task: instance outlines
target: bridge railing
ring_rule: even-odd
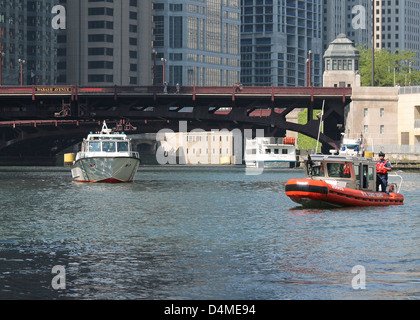
[[[0,121],[0,127],[23,127],[52,126],[56,126],[69,125],[76,125],[76,126],[88,124],[87,125],[97,124],[98,126],[102,125],[100,121],[92,120],[13,120],[11,121]]]
[[[399,93],[400,95],[407,94],[416,94],[420,93],[420,86],[410,86],[406,87],[399,87]]]
[[[13,86],[4,86],[0,87],[0,95],[32,95],[33,98],[39,95],[63,95],[74,96],[90,94],[91,95],[106,94],[110,95],[137,94],[165,94],[164,90],[162,86],[116,86],[104,87],[82,86],[67,85],[59,86],[25,86],[21,87]],[[249,86],[242,86],[239,90],[234,86],[181,86],[179,94],[210,94],[215,95],[219,94],[224,95],[228,94],[233,95],[255,95],[259,94],[264,95],[320,95],[331,96],[344,95],[348,96],[352,94],[352,88],[313,87],[299,87]],[[175,94],[176,90],[175,86],[169,86],[168,94]]]
[[[370,146],[367,147],[366,151],[371,152],[372,152],[376,155],[381,151],[385,153],[387,158],[395,158],[407,156],[415,156],[420,157],[420,145],[399,145],[396,144],[392,145],[375,145],[374,147]]]

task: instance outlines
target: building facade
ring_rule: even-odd
[[[240,68],[239,40],[240,34],[240,9],[239,0],[209,0],[205,1],[199,0],[176,1],[170,0],[156,0],[153,5],[154,9],[153,13],[154,31],[153,49],[156,53],[155,82],[160,85],[166,81],[171,85],[178,83],[183,85],[216,86],[229,86],[239,82]]]
[[[420,0],[397,0],[393,1],[387,0],[375,0],[375,18],[374,25],[375,33],[374,37],[375,41],[375,48],[379,50],[384,49],[393,52],[403,50],[409,50],[417,53],[416,62],[412,67],[418,69],[420,68]]]
[[[219,131],[203,132],[192,132],[164,133],[158,134],[158,144],[160,145],[157,154],[157,159],[160,164],[175,164],[198,165],[234,165],[242,164],[243,159],[242,146],[243,142],[242,138],[242,134],[237,135],[233,132],[224,130]]]
[[[352,41],[345,36],[345,34],[340,34],[329,46],[324,55],[325,66],[323,76],[323,87],[361,87],[361,79],[359,69],[359,62],[360,56],[359,52]]]
[[[347,38],[354,42],[356,46],[363,45],[372,46],[372,0],[361,0],[357,1],[353,0],[323,0],[323,48],[325,52],[330,44],[339,34],[345,34]]]
[[[420,87],[404,87],[399,89],[399,105],[398,114],[399,142],[402,152],[414,154],[420,159],[420,93]]]
[[[395,146],[399,144],[398,135],[398,125],[399,101],[398,88],[390,87],[353,87],[352,102],[348,108],[345,127],[346,129],[346,138],[353,139],[363,137],[366,151],[377,153],[380,151],[389,152],[388,146]]]
[[[297,0],[282,0],[278,1],[268,0],[243,0],[241,8],[242,12],[241,47],[241,81],[244,85],[267,86],[305,86],[307,82],[307,62],[310,50],[312,53],[312,62],[311,83],[315,86],[321,86],[322,80],[322,0],[307,1]]]
[[[360,75],[358,69],[360,54],[352,41],[347,38],[345,34],[340,34],[329,46],[324,55],[325,66],[324,77],[324,86],[329,87],[352,87],[352,101],[349,105],[345,107],[345,130],[343,138],[352,139],[357,139],[362,138],[364,147],[366,151],[377,152],[384,151],[385,145],[398,145],[398,88],[376,87],[361,87]]]
[[[148,0],[102,1],[68,0],[61,0],[62,5],[66,7],[67,17],[67,25],[66,30],[62,31],[59,40],[59,82],[65,84],[102,86],[148,85],[152,85],[152,63],[150,57],[152,41],[152,3]]]
[[[52,27],[52,20],[54,16],[52,9],[56,1],[50,0],[29,1],[21,0],[0,0],[0,30],[1,78],[1,85],[19,85],[23,79],[23,85],[31,85],[33,84],[44,85],[56,84],[57,74],[57,32]]]

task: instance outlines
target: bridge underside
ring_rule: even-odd
[[[12,158],[52,158],[67,148],[79,142],[91,131],[100,130],[102,120],[108,120],[111,125],[132,134],[145,133],[155,133],[162,129],[179,130],[181,121],[186,121],[188,131],[199,128],[205,130],[238,129],[265,129],[265,136],[284,136],[287,130],[299,132],[316,139],[318,135],[320,120],[312,117],[314,109],[321,111],[324,104],[324,130],[320,137],[323,152],[327,153],[331,148],[338,148],[344,126],[344,107],[351,102],[349,93],[343,95],[343,88],[334,90],[334,94],[314,94],[314,88],[303,88],[300,94],[285,94],[272,91],[265,94],[258,94],[247,87],[243,93],[228,92],[216,94],[184,87],[181,94],[139,93],[78,94],[77,96],[53,95],[0,96],[0,155],[3,159]],[[288,115],[297,108],[309,109],[307,123],[303,125],[288,121]]]

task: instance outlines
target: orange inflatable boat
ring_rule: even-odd
[[[286,195],[293,201],[307,207],[333,207],[356,206],[379,206],[400,205],[404,205],[404,198],[400,191],[402,180],[401,176],[393,175],[392,178],[396,177],[400,179],[400,183],[390,183],[386,190],[379,192],[376,191],[376,163],[372,158],[357,157],[345,155],[311,155],[304,162],[306,177],[305,179],[292,179],[287,182],[286,187]]]

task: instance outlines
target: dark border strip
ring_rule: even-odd
[[[328,194],[328,187],[315,186],[307,184],[306,185],[294,184],[292,185],[286,185],[286,192],[307,192],[323,194]]]

